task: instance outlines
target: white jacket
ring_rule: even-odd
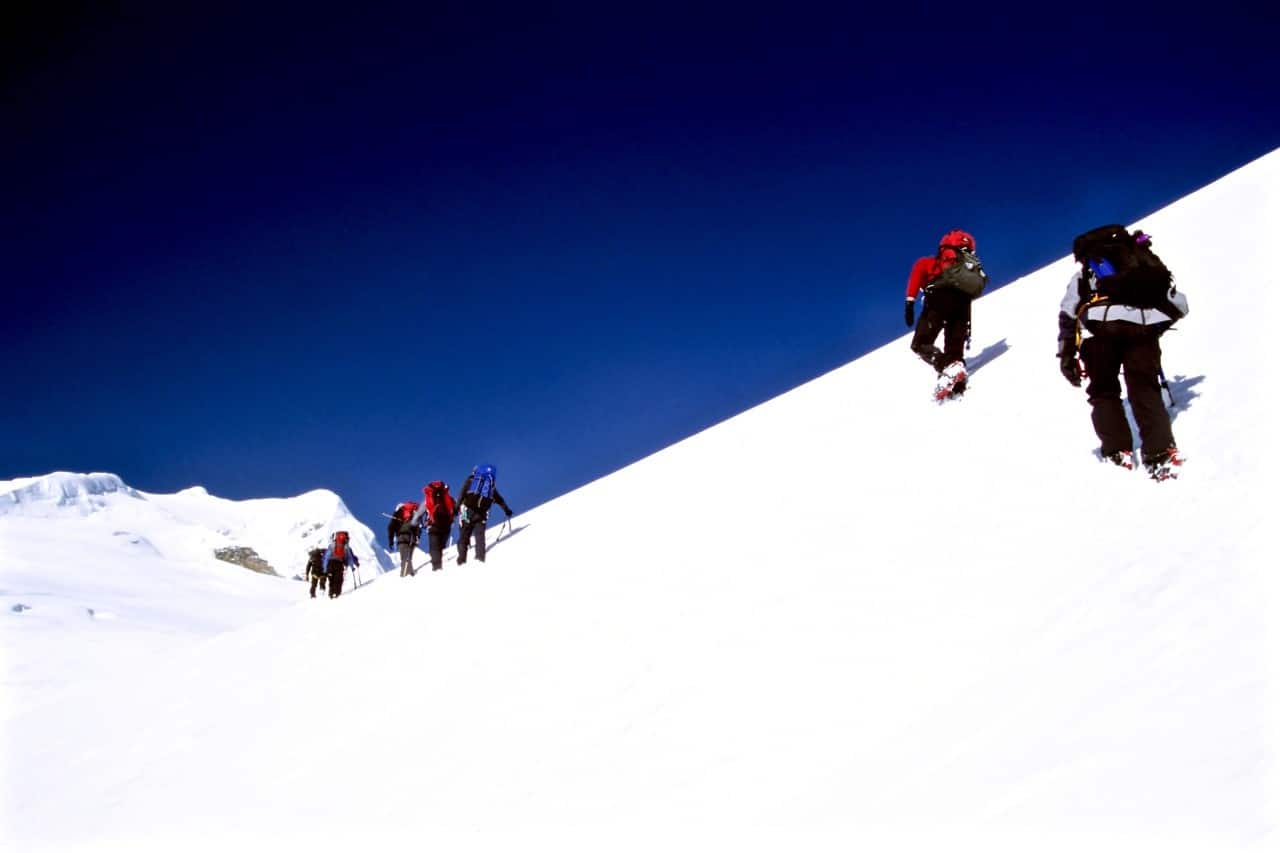
[[[1165,312],[1155,308],[1140,308],[1132,306],[1105,302],[1089,307],[1081,317],[1081,337],[1090,337],[1087,327],[1087,321],[1122,321],[1143,325],[1172,324],[1189,313],[1187,297],[1174,287],[1169,290],[1168,298],[1174,308],[1181,312],[1178,317],[1172,317]],[[1070,281],[1060,307],[1063,314],[1075,319],[1082,302],[1081,293],[1081,273],[1077,270]],[[1091,283],[1090,292],[1094,291]]]

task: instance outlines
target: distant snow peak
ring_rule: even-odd
[[[378,547],[379,541],[372,530],[356,519],[336,492],[318,488],[295,497],[236,500],[217,497],[198,484],[172,494],[138,492],[113,473],[60,473],[0,482],[0,518],[62,522],[76,517],[94,521],[91,525],[60,528],[59,538],[81,541],[91,549],[109,548],[112,554],[134,559],[145,553],[171,561],[218,571],[216,560],[247,568],[256,573],[286,577],[303,568],[310,548],[324,546],[333,530],[349,530],[357,555],[370,555],[381,572],[393,568],[393,559]]]
[[[339,495],[328,489],[317,489],[301,494],[299,498],[320,506],[331,507],[334,514],[347,514],[349,511]]]
[[[106,473],[83,474],[66,472],[56,472],[44,476],[22,480],[0,483],[0,514],[46,514],[52,511],[71,509],[82,515],[87,515],[103,508],[109,497],[116,496],[145,501],[144,496],[123,482],[118,475]]]

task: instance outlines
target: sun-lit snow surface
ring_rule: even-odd
[[[1275,404],[1265,380],[1273,359],[1265,319],[1278,316],[1274,262],[1280,151],[1142,221],[1190,298],[1191,316],[1167,338],[1165,366],[1178,402],[1174,431],[1189,462],[1180,481],[1162,484],[1095,462],[1086,400],[1060,378],[1053,355],[1057,306],[1072,268],[1066,259],[983,298],[975,308],[971,394],[942,409],[928,401],[932,373],[908,353],[905,339],[523,516],[488,561],[407,580],[388,574],[340,601],[308,601],[110,683],[91,683],[6,724],[6,827],[25,848],[224,849],[227,844],[308,843],[308,849],[514,849],[743,849],[1275,850],[1277,721],[1276,570],[1269,519],[1275,499]]]
[[[353,518],[337,495],[320,489],[291,499],[232,501],[214,497],[197,487],[171,495],[147,494],[131,488],[114,474],[58,474],[0,482],[0,635],[5,651],[0,663],[5,695],[0,705],[10,713],[43,699],[70,680],[99,674],[113,676],[141,666],[135,655],[151,656],[232,629],[269,615],[298,600],[303,585],[288,579],[304,571],[306,550],[325,542],[331,530],[349,529],[368,577],[391,566],[389,556],[376,546],[372,531]],[[215,549],[249,547],[284,577],[267,576],[214,558]]]

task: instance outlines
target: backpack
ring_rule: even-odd
[[[338,531],[333,534],[331,538],[332,555],[333,559],[344,560],[349,540],[349,535],[347,531]]]
[[[396,520],[404,522],[410,521],[418,510],[419,504],[415,502],[409,501],[397,505],[394,515]]]
[[[952,261],[929,284],[925,290],[949,288],[957,290],[972,298],[976,298],[982,294],[988,279],[980,260],[970,249],[960,246],[955,247],[944,245],[939,248],[938,261]]]
[[[455,501],[449,493],[449,486],[442,481],[438,480],[427,484],[423,490],[427,517],[431,526],[442,526],[452,523],[455,505]]]
[[[1181,315],[1169,302],[1169,293],[1172,287],[1173,275],[1151,248],[1151,238],[1140,230],[1131,234],[1121,225],[1106,225],[1082,234],[1073,240],[1073,255],[1082,268],[1081,280],[1092,279],[1097,296],[1110,302],[1140,308],[1158,308],[1167,313],[1172,309],[1175,319]]]
[[[476,466],[472,473],[472,482],[467,494],[473,493],[479,495],[482,499],[491,498],[496,486],[496,468],[492,465],[485,464]]]
[[[396,533],[396,542],[401,545],[412,545],[416,543],[418,531],[417,527],[408,520],[400,522],[399,527]]]
[[[323,569],[323,560],[325,548],[313,548],[308,553],[308,559],[307,568],[309,571],[316,572]]]

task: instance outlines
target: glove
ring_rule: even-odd
[[[509,519],[510,518],[512,517],[513,513],[509,508],[504,508],[505,517]]]
[[[1081,376],[1080,369],[1074,354],[1063,354],[1060,358],[1060,368],[1063,375],[1072,386],[1077,387],[1081,386]]]
[[[914,299],[908,298],[905,303],[904,312],[904,320],[907,327],[909,328],[913,327],[915,320]]]
[[[357,558],[353,556],[353,560],[354,564],[357,568],[360,566],[360,562]]]

